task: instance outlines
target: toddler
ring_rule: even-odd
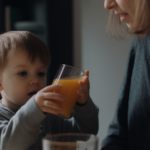
[[[61,85],[52,85],[46,86],[46,75],[48,67],[50,64],[50,55],[48,49],[43,41],[35,35],[29,32],[25,31],[11,31],[0,35],[0,89],[2,97],[0,104],[0,150],[42,150],[42,138],[47,134],[67,133],[72,132],[77,133],[81,133],[97,134],[98,130],[98,108],[94,104],[89,96],[89,81],[88,76],[89,72],[88,69],[85,73],[86,75],[83,82],[79,82],[80,88],[77,92],[79,97],[76,105],[73,110],[71,118],[67,119],[63,119],[56,116],[59,112],[61,110],[61,106],[57,104],[57,101],[65,101],[65,96],[52,92],[55,90],[61,88]]]

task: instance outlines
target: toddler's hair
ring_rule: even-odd
[[[49,66],[50,62],[50,54],[48,49],[45,43],[37,36],[27,31],[10,31],[0,35],[0,69],[2,69],[7,61],[8,56],[12,53],[18,48],[21,48],[18,50],[21,50],[26,51],[29,56],[29,58],[31,61],[32,63],[38,57],[39,57],[43,64],[47,67]]]

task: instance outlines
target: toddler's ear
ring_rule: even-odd
[[[4,90],[3,89],[2,85],[1,84],[0,82],[0,91]]]
[[[2,77],[0,73],[0,91],[4,90],[3,89],[3,87],[1,83],[2,83]]]

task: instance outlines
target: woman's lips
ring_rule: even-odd
[[[120,18],[121,21],[125,21],[126,18],[128,14],[126,13],[121,13],[123,14],[119,14]]]

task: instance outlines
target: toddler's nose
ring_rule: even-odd
[[[33,85],[33,84],[37,84],[39,80],[38,79],[37,77],[32,77],[31,81],[30,79],[30,84]]]
[[[116,5],[117,7],[117,4],[115,0],[105,0],[104,3],[104,8],[108,10],[110,10],[114,8]]]

